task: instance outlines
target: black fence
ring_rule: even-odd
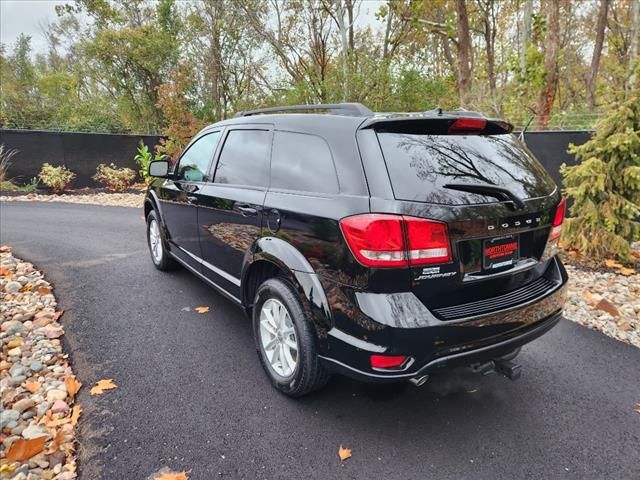
[[[139,142],[143,141],[153,152],[153,147],[159,142],[160,136],[140,136],[112,134],[78,133],[62,132],[0,129],[0,144],[4,144],[5,149],[15,149],[19,152],[13,156],[6,176],[18,183],[27,183],[38,174],[44,162],[57,166],[64,165],[77,175],[72,187],[76,188],[97,186],[91,177],[96,173],[97,166],[102,163],[119,165],[132,168],[137,172],[139,168],[134,159]]]
[[[64,165],[77,174],[74,187],[96,186],[92,178],[99,163],[113,163],[119,166],[126,166],[138,171],[134,158],[138,144],[142,140],[151,150],[160,140],[157,136],[57,132],[22,130],[0,130],[0,144],[4,144],[6,149],[15,149],[20,152],[13,157],[7,176],[21,183],[27,183],[39,172],[42,164],[47,162],[53,165]],[[541,131],[527,133],[525,137],[528,146],[551,174],[557,183],[562,183],[559,168],[562,163],[570,165],[575,164],[575,158],[567,152],[569,144],[581,145],[590,138],[591,132],[585,131]]]

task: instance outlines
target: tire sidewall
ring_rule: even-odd
[[[315,351],[310,351],[304,339],[309,337],[309,327],[306,322],[302,306],[290,282],[281,278],[275,278],[266,281],[258,289],[253,306],[252,319],[256,348],[261,362],[272,384],[279,390],[288,394],[294,394],[299,388],[309,361],[309,355],[315,355]],[[285,379],[277,375],[272,368],[261,345],[260,328],[260,312],[263,305],[269,298],[277,299],[286,307],[294,327],[298,349],[297,365],[293,375]]]

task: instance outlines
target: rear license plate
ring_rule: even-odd
[[[519,239],[517,235],[511,235],[507,236],[499,237],[484,240],[483,245],[483,269],[490,270],[498,269],[514,265],[517,261],[519,257]]]

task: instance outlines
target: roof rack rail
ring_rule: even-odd
[[[236,113],[234,117],[245,117],[260,114],[294,111],[327,110],[333,114],[353,116],[363,116],[370,117],[375,113],[361,103],[340,103],[338,104],[321,104],[299,105],[273,107],[244,111]]]

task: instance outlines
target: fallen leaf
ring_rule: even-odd
[[[623,265],[616,261],[611,259],[606,259],[605,261],[605,265],[609,268],[622,268],[623,266]]]
[[[37,438],[26,440],[21,438],[13,443],[6,454],[6,458],[11,461],[22,461],[27,460],[43,451],[45,446],[46,436],[42,436]]]
[[[117,388],[117,385],[113,381],[113,379],[105,379],[97,382],[95,386],[91,388],[90,393],[92,395],[96,395],[103,394],[104,390],[108,390]]]
[[[611,302],[604,298],[595,306],[596,309],[604,311],[608,313],[613,316],[620,316],[620,313],[616,306],[611,303]]]
[[[50,293],[52,291],[50,287],[39,287],[38,289],[38,293],[41,295],[46,295]]]
[[[41,388],[41,383],[36,381],[29,381],[24,384],[23,387],[31,393],[35,393],[37,391]]]
[[[638,402],[635,406],[634,411],[639,414],[640,414],[640,402]]]
[[[338,451],[338,455],[339,457],[341,462],[343,462],[348,459],[351,458],[352,454],[352,449],[350,448],[343,448],[341,444]]]
[[[69,376],[65,377],[65,384],[67,392],[69,396],[73,401],[75,395],[81,387],[82,383],[77,380],[73,374]]]
[[[19,464],[17,463],[3,463],[1,464],[0,465],[0,474],[8,475],[15,471]]]
[[[200,314],[208,313],[209,311],[209,307],[207,306],[203,306],[199,307],[196,307],[195,310]]]
[[[179,472],[167,471],[163,471],[154,477],[154,480],[188,480],[188,476],[186,471]]]
[[[53,321],[58,321],[61,316],[62,316],[64,312],[62,309],[61,311],[55,312],[53,316]]]
[[[634,270],[636,269],[623,267],[618,270],[620,274],[627,276],[632,275],[637,272]]]
[[[71,418],[67,417],[55,418],[50,417],[47,421],[46,419],[45,426],[48,428],[54,428],[70,423],[71,419]]]
[[[53,439],[47,452],[48,455],[55,453],[61,446],[65,441],[65,432],[61,429],[60,429],[55,432],[55,435],[52,435]]]
[[[72,410],[71,421],[72,426],[74,426],[78,423],[79,417],[82,411],[81,407],[79,405],[75,405]]]
[[[589,291],[582,291],[581,293],[581,297],[589,303],[593,304],[597,303],[596,302],[593,297],[593,293],[592,295]]]

